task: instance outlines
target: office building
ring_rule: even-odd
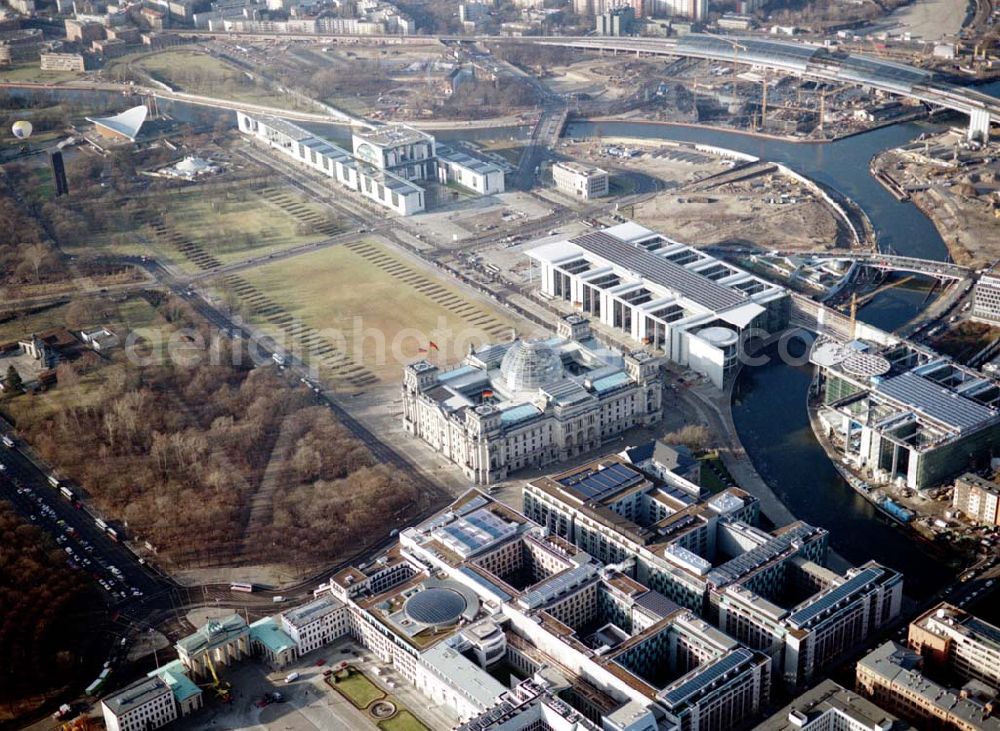
[[[609,177],[607,171],[596,167],[573,162],[558,162],[552,165],[553,180],[557,189],[567,195],[582,200],[586,200],[606,196],[609,191]]]
[[[177,718],[177,710],[171,689],[164,680],[158,677],[140,679],[116,693],[102,700],[101,707],[107,731],[148,731],[162,727]]]
[[[789,688],[799,688],[810,682],[850,651],[884,628],[898,616],[901,608],[903,577],[897,572],[871,562],[840,575],[813,562],[797,557],[783,563],[784,571],[774,575],[764,582],[752,574],[723,588],[715,588],[712,599],[717,606],[718,626],[747,645],[766,653],[772,658],[774,678],[782,678]]]
[[[753,526],[760,511],[755,498],[735,487],[700,502],[683,477],[667,472],[656,483],[615,455],[525,485],[523,497],[525,515],[605,563],[634,562],[635,579],[711,620],[719,629],[770,658],[772,677],[795,689],[804,684],[899,615],[902,595],[902,575],[872,562],[841,575],[823,567],[827,543],[826,531],[798,522],[769,534]]]
[[[443,371],[425,359],[406,366],[402,391],[404,429],[425,441],[439,453],[461,467],[467,478],[478,484],[491,484],[520,469],[547,465],[599,447],[603,443],[633,427],[652,425],[661,419],[660,359],[640,350],[626,355],[606,349],[592,337],[587,319],[572,314],[560,322],[558,336],[543,340],[523,340],[486,346],[469,354],[458,367]]]
[[[1000,485],[993,481],[987,480],[971,473],[967,473],[955,480],[953,495],[953,507],[971,522],[979,525],[992,526],[1000,526]]]
[[[973,320],[1000,327],[1000,265],[995,264],[980,276],[975,286],[971,314]]]
[[[742,353],[741,334],[754,328],[775,334],[787,325],[790,311],[788,291],[693,248],[674,241],[632,222],[564,240],[547,239],[525,253],[540,268],[540,289],[543,296],[571,303],[585,314],[593,314],[600,322],[642,344],[661,350],[668,359],[706,376],[720,388],[732,378]]]
[[[831,680],[825,680],[815,687],[799,696],[791,703],[762,723],[755,727],[755,731],[910,731],[910,724],[885,711],[870,701],[854,692],[844,688]]]
[[[284,631],[292,640],[299,656],[304,655],[327,644],[346,633],[347,629],[347,611],[344,604],[331,595],[327,594],[319,597],[313,601],[295,609],[283,612],[281,616],[281,624]]]
[[[355,131],[352,136],[354,154],[359,161],[366,163],[382,171],[388,171],[406,180],[422,180],[433,179],[436,154],[434,137],[419,130],[398,123],[371,129]]]
[[[255,117],[238,110],[237,121],[239,130],[335,181],[340,185],[400,215],[412,215],[425,209],[425,190],[419,183],[440,179],[455,183],[477,194],[486,195],[503,191],[503,171],[497,166],[445,147],[445,156],[440,158],[434,137],[421,131],[399,124],[355,131],[352,137],[353,153],[316,136],[302,127],[274,117]]]
[[[925,668],[950,673],[967,680],[975,679],[1000,690],[1000,629],[953,605],[941,603],[909,624],[908,646],[924,658]]]
[[[963,731],[1000,731],[1000,718],[993,714],[996,707],[996,690],[978,681],[967,682],[961,689],[951,688],[925,675],[923,671],[923,658],[917,653],[892,641],[883,644],[859,661],[856,667],[856,690],[879,706],[911,723],[915,728]]]
[[[827,438],[847,463],[875,483],[890,482],[917,489],[935,486],[989,459],[1000,436],[1000,384],[972,369],[958,364],[923,347],[902,340],[883,345],[858,338],[847,342],[823,337],[812,346],[811,361],[818,366],[818,386],[823,402],[818,414]]]
[[[420,178],[429,163],[426,159],[407,161],[408,165],[396,165],[401,152],[393,151],[392,161],[381,158],[381,166],[373,165],[379,158],[375,147],[367,146],[363,149],[370,159],[361,160],[342,148],[317,137],[302,127],[274,117],[253,117],[238,110],[237,117],[240,131],[261,141],[316,171],[333,179],[339,184],[400,215],[411,215],[425,209],[424,190],[407,178],[395,174],[392,169]],[[420,136],[419,141],[426,154],[427,142]],[[416,138],[410,147],[418,147]]]
[[[533,677],[522,681],[500,696],[496,703],[459,726],[455,731],[534,731],[538,729],[559,729],[563,731],[600,731],[601,726],[590,721],[578,711],[557,696],[556,691],[559,687],[554,688],[541,678]],[[655,731],[655,721],[650,725],[628,727],[630,731]],[[644,715],[653,720],[650,713],[643,711]]]
[[[482,195],[491,195],[505,192],[505,170],[495,163],[480,158],[456,147],[440,145],[437,148],[437,168],[439,181],[443,184],[453,183]],[[485,7],[478,4],[476,7]]]

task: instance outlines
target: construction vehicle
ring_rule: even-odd
[[[79,717],[70,722],[65,723],[60,726],[60,731],[95,731],[99,727],[93,720],[86,716],[79,716]]]
[[[215,692],[217,696],[222,702],[227,703],[231,702],[232,698],[231,691],[232,685],[227,681],[221,681],[217,673],[209,653],[205,655],[207,665],[212,677],[213,682],[201,687],[211,687]]]

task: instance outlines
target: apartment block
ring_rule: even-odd
[[[926,666],[951,673],[965,679],[977,679],[996,689],[1000,689],[1000,629],[957,607],[946,603],[941,603],[909,624],[908,637],[908,646],[924,658]]]
[[[990,526],[1000,525],[1000,487],[997,483],[980,477],[971,473],[967,473],[955,480],[953,495],[953,507],[962,513],[966,519],[976,524]]]
[[[953,688],[924,674],[924,659],[917,653],[892,641],[885,643],[859,661],[856,667],[856,690],[882,708],[903,718],[919,729],[966,731],[1000,731],[1000,719],[994,713],[997,691],[977,680],[967,682],[960,688]]]

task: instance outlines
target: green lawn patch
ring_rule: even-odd
[[[376,686],[359,670],[349,668],[333,675],[327,682],[356,707],[363,710],[375,701],[385,697],[385,693]]]
[[[700,473],[700,482],[701,486],[713,494],[720,492],[736,483],[722,461],[716,453],[711,453],[701,459],[702,463]]]
[[[391,718],[378,722],[378,727],[384,731],[429,731],[428,727],[421,722],[410,712],[404,709]]]

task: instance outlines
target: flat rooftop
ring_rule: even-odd
[[[1000,412],[910,371],[878,383],[874,388],[876,393],[913,410],[924,417],[944,425],[959,432],[964,432],[976,429],[1000,417]]]
[[[842,718],[848,720],[851,728],[882,729],[889,731],[908,731],[912,727],[860,695],[839,685],[831,680],[824,680],[819,685],[797,697],[794,701],[755,727],[755,731],[800,731],[814,728],[841,728],[835,724],[829,724],[829,718]]]
[[[445,145],[436,145],[436,152],[439,159],[447,161],[481,174],[503,173],[504,171],[500,165],[483,159],[469,153],[461,149]]]
[[[607,171],[596,166],[582,164],[577,162],[569,161],[557,162],[553,167],[558,167],[573,172],[573,173],[590,177],[602,175],[608,175]]]
[[[355,130],[353,134],[363,140],[379,147],[391,147],[400,145],[434,141],[432,136],[417,129],[401,124],[393,124],[366,130]]]
[[[126,687],[117,693],[104,699],[102,703],[110,709],[116,716],[120,716],[155,699],[165,693],[170,694],[171,690],[165,681],[159,677],[146,677]]]
[[[342,603],[336,598],[331,595],[324,595],[309,603],[282,613],[284,618],[293,627],[303,627],[342,607]]]

